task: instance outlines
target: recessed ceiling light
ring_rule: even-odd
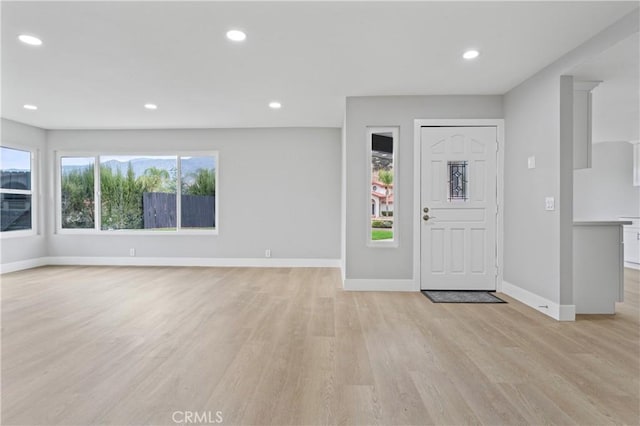
[[[273,101],[269,103],[269,107],[273,109],[280,109],[282,107],[281,103],[276,101]]]
[[[479,52],[476,50],[468,50],[464,52],[463,57],[463,58],[468,60],[477,58],[479,56]]]
[[[148,103],[144,105],[145,108],[149,110],[156,110],[158,108],[156,104]]]
[[[246,38],[246,34],[243,32],[239,30],[231,30],[226,33],[226,36],[229,40],[237,42],[244,41]]]
[[[23,104],[23,108],[29,110],[37,110],[38,108],[37,106],[29,104],[25,104],[24,106]]]
[[[23,34],[22,34],[18,36],[18,39],[23,43],[35,46],[39,46],[43,44],[42,42],[43,41],[38,38],[34,36]]]

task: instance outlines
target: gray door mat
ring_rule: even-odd
[[[434,303],[508,303],[500,298],[488,291],[463,291],[457,290],[453,291],[447,290],[422,290],[421,292]]]

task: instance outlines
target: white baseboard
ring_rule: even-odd
[[[575,321],[576,312],[576,308],[575,305],[559,305],[558,318],[555,318],[559,321]]]
[[[416,285],[414,279],[345,279],[343,282],[343,289],[349,291],[388,291],[411,292],[419,291],[419,289]]]
[[[559,321],[575,321],[575,305],[560,305],[547,299],[505,281],[502,282],[502,292],[507,295],[521,302],[546,315]]]
[[[640,270],[640,264],[631,262],[626,262],[625,260],[624,265],[624,267],[636,270]]]
[[[206,267],[339,267],[340,263],[339,259],[304,259],[298,258],[294,259],[272,258],[197,258],[165,257],[161,258],[153,257],[51,257],[49,264],[56,265],[86,265],[107,266],[111,265],[116,266],[183,266]]]
[[[194,258],[167,257],[165,258],[147,257],[68,257],[48,257],[0,265],[1,274],[39,266],[52,265],[104,266],[182,266],[205,267],[303,267],[340,268],[340,259],[307,259],[299,258],[293,259],[271,258]]]
[[[29,259],[21,261],[0,264],[0,274],[4,274],[38,267],[47,265],[48,259],[47,257],[40,257],[42,258]]]

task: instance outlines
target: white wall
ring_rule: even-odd
[[[46,188],[41,184],[44,180],[42,176],[36,175],[36,188],[34,188],[34,196],[38,198],[38,208],[36,212],[36,220],[35,224],[36,235],[23,237],[3,236],[0,240],[0,264],[4,265],[11,263],[28,261],[46,256],[46,231],[42,217],[42,201],[47,199]],[[44,165],[42,157],[45,153],[45,130],[2,118],[0,122],[0,132],[2,144],[11,144],[36,150],[36,161]]]
[[[502,118],[502,96],[390,96],[386,97],[347,97],[345,129],[346,161],[346,279],[399,280],[413,280],[413,238],[417,238],[413,231],[413,163],[414,119],[453,118]],[[394,220],[396,224],[395,235],[399,243],[398,247],[390,248],[368,247],[368,224],[371,207],[371,183],[368,176],[366,126],[399,126],[399,140],[394,149],[397,156],[394,180]],[[393,286],[386,285],[386,289],[391,290]]]
[[[507,93],[504,99],[505,123],[504,218],[504,280],[552,301],[559,301],[559,224],[558,212],[548,212],[544,210],[544,196],[559,197],[559,75],[539,81],[531,80]],[[527,169],[527,158],[535,155],[536,169]]]
[[[617,220],[621,216],[640,216],[640,187],[634,187],[632,182],[633,164],[633,145],[627,142],[604,142],[593,144],[592,168],[576,170],[574,176],[574,216],[576,220]]]
[[[505,197],[504,280],[524,292],[556,304],[569,306],[573,304],[572,277],[572,234],[573,208],[572,133],[573,119],[571,111],[572,95],[570,88],[571,77],[561,79],[562,75],[572,68],[638,31],[638,9],[575,49],[507,93],[504,97],[504,112],[506,124],[505,145]],[[548,195],[556,199],[556,211],[544,211],[544,199]],[[536,156],[536,169],[527,169],[528,156]]]
[[[283,129],[141,130],[52,130],[47,132],[48,162],[55,161],[55,151],[93,150],[104,153],[150,153],[175,150],[215,150],[219,152],[219,236],[148,235],[144,236],[116,235],[71,235],[51,234],[48,240],[48,255],[54,257],[127,257],[131,248],[135,248],[137,257],[236,258],[264,258],[264,249],[271,249],[273,258],[340,259],[340,191],[341,171],[340,130],[325,128],[289,128]],[[51,213],[48,217],[48,227],[55,229],[54,218]],[[52,194],[54,179],[50,176],[49,183]],[[53,212],[52,203],[47,210]]]

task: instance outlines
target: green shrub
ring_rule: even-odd
[[[392,228],[393,224],[393,221],[385,220],[373,220],[371,224],[372,227],[375,228]]]
[[[381,215],[385,217],[393,217],[393,211],[385,211],[381,212]]]

